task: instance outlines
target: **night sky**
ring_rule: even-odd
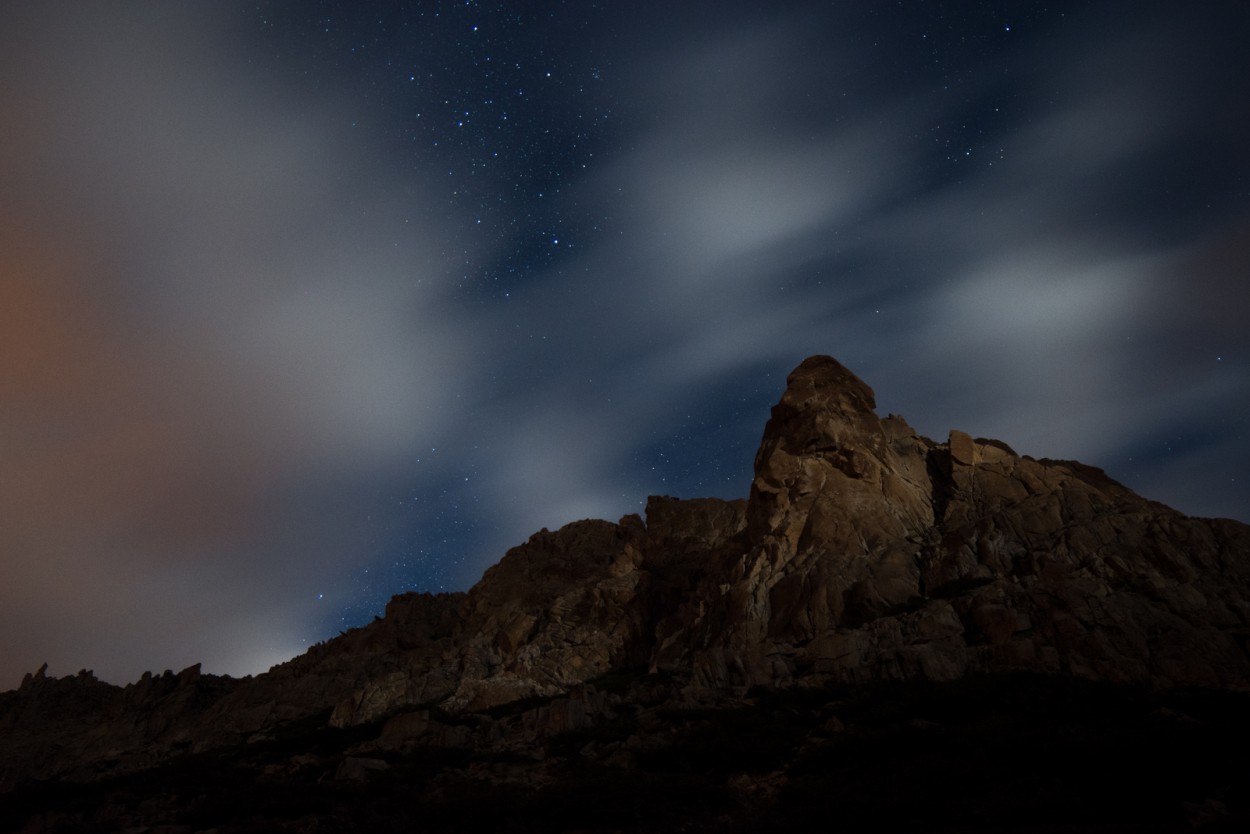
[[[256,673],[377,614],[393,593],[466,589],[509,548],[542,527],[641,511],[647,495],[746,497],[757,440],[788,372],[808,354],[833,354],[876,389],[880,413],[902,413],[920,433],[942,441],[952,427],[1006,441],[1024,455],[1082,459],[1146,495],[1191,514],[1250,518],[1250,2],[724,2],[21,2],[7,3],[0,47],[0,690],[47,661],[52,675],[88,668],[115,684],[203,661],[206,672]]]

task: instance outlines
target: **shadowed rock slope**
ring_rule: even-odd
[[[294,735],[338,732],[353,742],[318,764],[322,777],[361,781],[419,748],[546,758],[553,740],[631,721],[631,735],[588,753],[604,766],[632,768],[647,750],[664,748],[663,710],[745,710],[765,692],[830,692],[839,687],[1041,676],[1075,682],[1242,691],[1250,687],[1250,527],[1233,521],[1190,518],[1137,495],[1088,465],[1018,456],[1005,444],[952,431],[942,443],[918,435],[900,416],[877,417],[872,389],[832,358],[816,356],[796,368],[765,429],[748,501],[650,499],[644,518],[576,522],[515,547],[466,594],[395,596],[381,618],[254,678],[235,680],[186,670],[115,688],[85,673],[60,680],[32,674],[17,691],[0,694],[0,789],[30,791],[33,784],[104,782],[222,751],[265,748]],[[763,803],[778,792],[754,777],[743,790]],[[294,757],[267,764],[288,776],[300,771]],[[560,779],[534,764],[523,780]]]

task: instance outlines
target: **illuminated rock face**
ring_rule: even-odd
[[[422,744],[514,749],[655,703],[732,703],[750,690],[889,680],[952,680],[975,674],[1028,672],[1109,682],[1250,689],[1250,527],[1233,521],[1189,518],[1136,495],[1098,470],[1077,463],[1020,457],[1004,444],[953,431],[942,444],[917,435],[900,416],[877,417],[872,389],[830,357],[811,357],[794,370],[764,432],[747,501],[652,497],[643,517],[577,522],[554,532],[543,530],[512,550],[467,593],[395,596],[381,619],[318,646],[261,676],[238,681],[188,670],[118,688],[84,675],[56,680],[35,674],[16,692],[0,694],[0,788],[33,775],[79,779],[138,770],[181,755],[265,740],[297,722],[344,728],[385,723],[377,744],[388,750]]]
[[[918,437],[900,417],[877,418],[871,389],[830,357],[813,357],[797,368],[764,433],[749,503],[747,533],[736,559],[720,560],[665,630],[654,660],[657,665],[693,671],[694,685],[709,688],[783,684],[803,677],[954,679],[971,672],[1033,671],[1120,682],[1245,688],[1250,679],[1245,642],[1250,616],[1250,528],[1232,521],[1189,518],[1136,495],[1100,471],[1077,463],[1019,457],[1004,444],[952,431],[946,444]]]

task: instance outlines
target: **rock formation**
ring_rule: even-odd
[[[1027,673],[1061,680],[1241,691],[1250,689],[1250,527],[1233,521],[1190,518],[1136,495],[1098,470],[1078,463],[1020,457],[1005,444],[952,431],[944,443],[918,436],[900,416],[877,417],[872,389],[830,357],[811,357],[793,371],[765,429],[747,501],[651,497],[644,518],[577,522],[554,532],[543,530],[512,550],[467,593],[397,595],[381,617],[262,675],[242,680],[200,674],[198,667],[114,688],[85,673],[64,680],[30,675],[18,691],[0,694],[0,790],[28,789],[34,782],[115,780],[189,757],[271,743],[297,733],[363,732],[344,759],[314,763],[340,782],[367,782],[391,767],[386,756],[430,748],[533,754],[570,735],[630,718],[632,736],[578,754],[627,768],[669,736],[657,716],[676,709],[742,709],[765,693],[827,692],[836,686],[971,679]],[[770,782],[752,777],[744,791],[771,796]],[[840,730],[840,718],[821,715],[820,732]],[[301,768],[298,755],[282,766],[292,775]]]
[[[900,417],[877,418],[871,389],[831,358],[813,356],[795,371],[767,426],[754,470],[745,542],[729,561],[721,560],[661,638],[656,664],[689,668],[702,686],[774,685],[812,676],[954,679],[970,672],[1036,671],[1122,682],[1245,687],[1250,681],[1246,642],[1250,620],[1250,528],[1232,521],[1193,519],[1137,496],[1098,470],[1078,463],[1018,457],[1007,445],[953,431],[943,445],[918,436]]]

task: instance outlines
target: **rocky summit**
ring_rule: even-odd
[[[124,830],[153,832],[559,830],[597,831],[912,830],[1248,830],[1250,822],[1250,526],[1229,520],[1191,518],[1137,495],[1099,470],[1076,462],[1020,457],[1006,444],[953,431],[943,443],[919,435],[899,416],[878,417],[872,389],[832,358],[817,355],[794,369],[764,431],[747,500],[650,498],[644,515],[541,531],[507,553],[468,593],[397,595],[382,616],[257,677],[237,680],[186,669],[115,688],[86,672],[58,680],[36,672],[0,701],[0,829],[29,832]]]

